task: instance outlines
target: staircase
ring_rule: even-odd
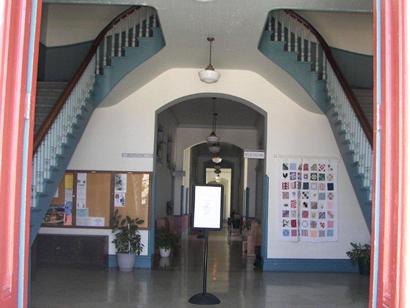
[[[373,89],[361,88],[352,88],[352,90],[366,118],[372,127],[373,127]]]
[[[37,82],[36,101],[36,106],[35,123],[34,130],[35,134],[36,134],[44,121],[63,92],[66,86],[67,86],[67,82],[40,81]]]
[[[331,126],[339,148],[346,166],[364,217],[369,229],[371,222],[372,159],[372,129],[369,121],[372,117],[372,98],[368,92],[360,90],[353,91],[348,85],[336,63],[329,47],[321,35],[306,20],[296,13],[290,10],[270,12],[259,45],[259,50],[273,62],[289,73],[308,93],[327,117]],[[361,107],[354,93],[360,94],[363,104]]]
[[[48,115],[36,132],[33,157],[30,230],[30,239],[31,245],[36,236],[72,155],[94,110],[118,82],[127,74],[162,49],[165,44],[155,10],[149,7],[134,7],[128,9],[115,18],[102,30],[93,43],[89,52],[71,81],[67,85]],[[41,105],[38,110],[43,111]]]

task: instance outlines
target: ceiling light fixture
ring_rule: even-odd
[[[212,129],[211,134],[207,137],[206,142],[207,140],[209,150],[212,154],[216,154],[220,151],[219,138],[216,134],[216,123],[218,114],[216,112],[216,107],[215,102],[216,98],[214,97],[211,99],[213,100],[213,104],[212,121]]]
[[[203,70],[199,72],[199,77],[202,82],[209,83],[214,83],[218,81],[220,77],[220,73],[216,71],[215,70],[212,64],[212,44],[214,40],[214,38],[212,37],[208,37],[207,39],[209,43],[210,47],[209,52],[209,63],[207,67]]]
[[[222,158],[218,155],[216,155],[212,157],[212,162],[216,164],[220,164],[222,162]]]

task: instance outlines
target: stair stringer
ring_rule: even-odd
[[[161,50],[166,45],[160,28],[154,29],[154,36],[139,38],[139,46],[124,48],[124,56],[112,58],[111,67],[105,67],[104,71],[104,75],[97,75],[93,88],[86,104],[86,108],[83,108],[82,113],[77,116],[77,121],[71,128],[71,133],[67,139],[67,142],[63,148],[63,153],[57,158],[57,165],[52,168],[50,177],[46,184],[43,192],[33,196],[38,199],[37,207],[31,208],[30,229],[30,245],[32,245],[42,224],[45,215],[62,179],[76,147],[82,136],[94,110],[118,83],[129,73]]]
[[[271,32],[265,30],[262,35],[258,48],[261,53],[285,71],[301,85],[321,110],[327,117],[331,127],[344,162],[361,209],[362,214],[370,231],[371,227],[371,202],[370,189],[364,186],[362,179],[363,175],[359,171],[357,164],[354,159],[354,154],[349,148],[350,140],[346,139],[346,135],[340,124],[338,114],[329,103],[329,96],[326,87],[325,81],[318,79],[318,74],[311,70],[311,63],[307,62],[300,62],[297,57],[297,53],[285,51],[285,42],[271,41]]]

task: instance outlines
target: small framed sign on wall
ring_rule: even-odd
[[[193,220],[193,228],[196,229],[217,230],[221,230],[223,226],[223,185],[212,184],[214,185],[195,185],[193,188],[194,201]]]

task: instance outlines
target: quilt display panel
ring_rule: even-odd
[[[282,240],[289,241],[311,241],[315,242],[326,241],[337,241],[337,160],[319,159],[280,159],[279,187],[280,209],[279,213],[280,223],[280,236]]]

